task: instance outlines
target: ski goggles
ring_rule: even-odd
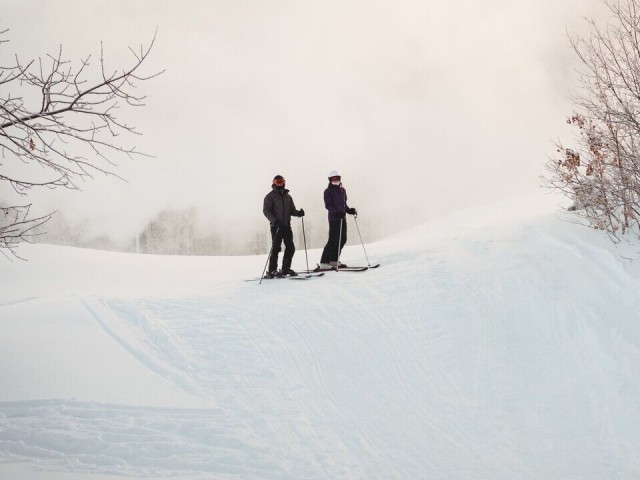
[[[332,176],[334,177],[330,177],[330,181],[340,181],[341,179],[341,177],[339,176]]]
[[[275,179],[273,182],[274,185],[277,186],[284,186],[285,184],[285,179]]]

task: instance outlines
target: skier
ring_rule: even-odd
[[[267,219],[269,220],[272,240],[272,246],[268,269],[265,278],[271,278],[283,276],[297,276],[297,273],[291,269],[291,264],[295,249],[290,221],[292,216],[303,217],[305,213],[303,209],[297,210],[295,206],[292,198],[289,194],[289,190],[285,188],[285,179],[280,175],[276,175],[273,180],[272,185],[272,191],[267,194],[264,198],[263,207],[263,212]],[[278,255],[281,250],[282,241],[284,241],[285,247],[282,263],[282,268],[280,272],[277,271]]]
[[[329,237],[322,254],[320,263],[317,270],[345,267],[348,267],[339,261],[339,253],[345,245],[347,238],[347,232],[346,213],[357,216],[357,212],[355,208],[350,208],[347,204],[347,192],[342,186],[340,173],[334,170],[328,173],[329,186],[324,190],[324,197],[325,207],[328,211],[329,231]]]

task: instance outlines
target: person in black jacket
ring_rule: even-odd
[[[265,278],[272,278],[278,276],[295,276],[298,274],[290,268],[295,249],[290,221],[292,216],[303,217],[305,213],[303,209],[297,210],[292,198],[289,194],[289,190],[285,188],[285,179],[280,175],[276,175],[273,180],[272,185],[272,190],[264,197],[263,210],[265,217],[269,220],[272,239],[272,249],[267,273],[265,274]],[[278,255],[281,250],[281,245],[284,240],[285,249],[282,262],[282,268],[280,272],[277,271]]]

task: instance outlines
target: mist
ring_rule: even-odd
[[[276,173],[284,176],[297,206],[306,209],[305,223],[315,244],[327,231],[322,195],[329,170],[340,169],[351,206],[357,207],[366,240],[382,238],[439,215],[475,205],[526,195],[538,189],[546,160],[553,152],[552,140],[568,133],[565,118],[570,114],[575,62],[566,34],[584,28],[582,17],[594,14],[598,1],[488,1],[456,0],[448,2],[414,0],[372,1],[185,1],[181,2],[69,1],[2,1],[1,28],[11,28],[0,51],[0,60],[6,63],[14,53],[25,59],[53,54],[61,43],[66,58],[76,61],[91,53],[97,59],[102,41],[110,68],[122,68],[133,62],[129,49],[149,44],[157,27],[157,40],[145,69],[148,73],[166,70],[162,76],[140,85],[148,104],[141,109],[124,109],[119,115],[143,135],[126,140],[152,156],[121,162],[112,170],[127,181],[101,176],[81,185],[81,191],[55,190],[31,191],[20,203],[33,203],[33,214],[56,210],[94,236],[106,235],[119,243],[140,234],[150,220],[164,210],[196,210],[199,224],[231,240],[269,229],[262,212],[262,202]],[[13,202],[17,200],[9,185],[2,185],[0,198]]]

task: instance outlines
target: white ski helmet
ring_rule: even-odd
[[[328,177],[329,178],[337,176],[337,177],[341,177],[341,175],[339,171],[337,170],[333,170],[329,172]]]

